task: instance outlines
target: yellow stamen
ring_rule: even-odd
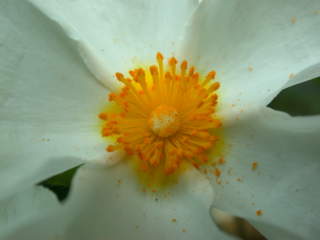
[[[219,140],[217,136],[213,135],[211,130],[221,127],[221,122],[215,115],[216,108],[218,101],[218,96],[216,92],[221,85],[217,82],[212,82],[216,76],[216,71],[211,71],[204,77],[193,67],[188,68],[188,62],[184,60],[179,66],[176,58],[169,58],[167,65],[164,65],[164,56],[158,52],[156,56],[157,64],[145,69],[141,68],[129,70],[130,77],[126,77],[121,73],[115,73],[117,80],[124,84],[120,92],[109,94],[109,100],[114,102],[120,107],[120,113],[101,112],[98,116],[104,123],[101,132],[102,136],[107,137],[112,136],[116,137],[116,143],[107,147],[107,151],[111,152],[121,149],[130,155],[134,155],[139,158],[141,168],[145,171],[160,168],[168,175],[176,172],[180,167],[182,163],[187,162],[198,168],[202,165],[207,163],[209,159],[206,153]]]

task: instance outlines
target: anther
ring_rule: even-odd
[[[211,81],[211,80],[215,79],[216,76],[216,72],[214,71],[212,71],[208,73],[205,80],[202,84],[202,86],[207,86],[205,85]]]
[[[188,66],[188,64],[186,60],[184,60],[181,64],[180,68],[181,70],[181,75],[184,76],[185,76],[186,71]]]
[[[214,119],[218,97],[215,91],[221,86],[216,82],[210,83],[216,76],[215,71],[211,71],[204,77],[197,72],[194,67],[188,67],[188,62],[184,60],[179,66],[177,59],[173,57],[168,60],[165,67],[162,53],[157,53],[156,57],[157,65],[153,65],[148,68],[139,68],[128,71],[130,76],[126,77],[121,73],[115,73],[116,79],[124,84],[121,90],[116,93],[109,94],[109,100],[114,102],[120,107],[120,112],[103,112],[97,116],[105,122],[102,127],[101,134],[105,137],[112,136],[115,140],[115,145],[110,145],[105,149],[110,152],[122,149],[129,155],[136,154],[140,159],[140,167],[145,171],[161,166],[165,174],[171,174],[177,171],[183,161],[187,161],[197,167],[209,160],[206,151],[214,145],[218,138],[208,130],[221,127],[221,121]]]

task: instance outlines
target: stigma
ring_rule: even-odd
[[[161,105],[152,111],[149,120],[150,129],[158,136],[161,137],[168,137],[172,135],[179,129],[180,125],[180,123],[178,113],[176,109],[170,106],[165,105]]]
[[[189,67],[187,61],[178,62],[175,57],[169,58],[166,63],[162,54],[157,52],[156,59],[157,64],[144,68],[138,68],[130,70],[128,76],[121,73],[115,73],[116,79],[124,85],[118,92],[109,93],[109,101],[116,103],[119,111],[104,111],[98,115],[103,122],[101,133],[103,137],[115,137],[115,144],[107,146],[106,150],[110,152],[119,150],[123,150],[129,155],[135,156],[138,160],[141,169],[145,171],[151,171],[155,169],[162,169],[166,176],[177,172],[183,163],[188,163],[198,168],[208,162],[208,151],[214,147],[219,138],[215,134],[215,129],[220,128],[222,124],[215,114],[218,102],[218,96],[217,91],[221,85],[215,80],[216,72],[212,71],[203,76],[196,71],[195,67]]]

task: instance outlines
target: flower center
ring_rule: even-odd
[[[172,135],[177,132],[180,126],[180,122],[178,113],[176,109],[172,107],[165,105],[160,105],[152,111],[152,112],[149,119],[149,125],[153,132],[160,137],[167,137]]]
[[[177,67],[178,61],[171,57],[165,65],[163,55],[157,53],[157,65],[153,65],[148,68],[138,68],[129,71],[130,76],[126,77],[120,73],[115,74],[116,78],[124,85],[120,91],[109,95],[109,100],[115,102],[120,111],[116,112],[106,111],[98,114],[103,123],[101,132],[103,137],[112,137],[116,139],[116,144],[107,146],[107,151],[111,152],[120,149],[124,150],[127,154],[136,156],[142,169],[146,171],[157,169],[162,169],[166,175],[177,172],[182,163],[190,163],[197,168],[208,161],[207,150],[213,148],[218,138],[214,133],[214,129],[219,128],[222,122],[215,116],[216,107],[218,102],[218,96],[216,92],[220,85],[218,82],[214,81],[216,73],[212,71],[202,77],[194,67],[188,67],[188,62],[184,61]]]

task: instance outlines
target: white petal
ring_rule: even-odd
[[[143,192],[143,187],[135,182],[135,177],[131,170],[128,166],[123,164],[110,169],[103,168],[99,165],[88,165],[80,170],[74,182],[74,189],[66,206],[65,212],[66,216],[74,216],[68,230],[67,236],[71,239],[86,239],[88,238],[101,239],[103,236],[114,239],[230,239],[216,228],[209,215],[209,207],[212,201],[213,194],[208,180],[195,171],[186,174],[178,185],[168,190],[161,193]],[[75,217],[80,214],[83,217]],[[177,219],[175,223],[173,219]]]
[[[320,63],[313,65],[301,72],[295,75],[291,75],[290,81],[288,81],[286,85],[283,87],[286,88],[300,83],[319,77],[320,75]]]
[[[243,217],[249,220],[269,239],[316,239],[319,235],[320,213],[319,204],[320,192],[319,187],[320,177],[319,173],[320,169],[320,150],[319,146],[320,138],[320,116],[312,117],[301,117],[293,118],[283,113],[274,111],[270,109],[265,109],[249,119],[239,121],[237,125],[226,129],[225,136],[227,145],[226,150],[226,164],[222,170],[221,184],[214,184],[214,188],[216,192],[215,206],[235,215]],[[261,217],[256,215],[257,210],[263,210]],[[252,170],[252,165],[255,161],[257,165],[256,170]]]
[[[35,239],[46,236],[42,226],[55,223],[65,230],[64,234],[58,239],[91,239],[95,240],[106,239],[191,239],[233,239],[218,230],[212,221],[209,212],[209,207],[212,201],[213,193],[209,181],[196,171],[190,172],[184,176],[178,185],[161,193],[152,193],[149,189],[147,192],[143,191],[144,187],[136,182],[135,174],[124,164],[119,164],[112,168],[106,168],[102,165],[89,163],[79,169],[73,183],[73,188],[68,199],[62,208],[54,210],[57,214],[39,222],[33,222],[14,232],[11,239],[23,233],[26,238]],[[33,226],[38,226],[38,232],[31,230]]]
[[[90,1],[82,0],[75,1],[53,0],[43,2],[40,0],[30,0],[51,18],[58,22],[67,32],[73,39],[77,39],[85,45],[90,47],[84,49],[90,49],[90,54],[83,54],[84,60],[89,68],[96,76],[101,81],[108,86],[111,74],[118,72],[126,72],[135,65],[135,67],[139,64],[154,63],[155,55],[159,50],[166,55],[176,54],[179,41],[185,25],[198,4],[197,0],[177,1],[166,0],[162,1],[134,0],[119,1],[105,0],[94,0]]]
[[[0,8],[0,67],[0,142],[1,146],[0,155],[0,180],[1,198],[50,176],[79,164],[86,160],[104,157],[105,151],[103,150],[106,143],[102,142],[99,132],[97,115],[103,106],[107,92],[91,75],[86,69],[81,60],[72,49],[72,45],[59,29],[36,9],[24,1],[1,1]]]
[[[0,239],[6,239],[6,235],[20,228],[26,224],[31,220],[43,214],[53,208],[56,208],[60,205],[54,194],[50,191],[44,188],[38,186],[30,188],[11,197],[5,200],[0,201]],[[22,235],[21,235],[13,239],[27,239]],[[56,227],[52,226],[53,230]],[[51,235],[54,232],[52,230]],[[37,229],[37,227],[34,228]]]
[[[191,61],[197,66],[201,67],[204,72],[214,69],[217,71],[217,80],[221,82],[221,114],[237,113],[243,109],[253,109],[258,105],[266,105],[285,84],[293,74],[297,74],[320,62],[320,27],[320,14],[316,13],[320,8],[319,0],[308,0],[304,1],[296,0],[270,0],[266,1],[244,0],[235,0],[229,1],[221,0],[203,1],[197,11],[186,35],[185,53],[190,56]]]

